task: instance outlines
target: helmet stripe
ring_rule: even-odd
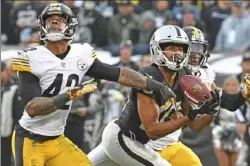
[[[195,38],[199,38],[200,34],[199,30],[195,27],[193,27],[194,32],[195,36]]]

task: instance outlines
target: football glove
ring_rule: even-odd
[[[216,90],[212,91],[211,92],[212,99],[209,100],[209,99],[197,109],[195,109],[191,108],[188,113],[187,115],[190,120],[194,120],[198,114],[206,114],[214,116],[217,116],[219,112],[220,108],[221,100],[221,89],[214,89]]]
[[[201,114],[208,114],[213,116],[217,116],[217,113],[218,115],[220,109],[221,99],[222,89],[218,88],[213,91],[211,91],[211,93],[212,99],[206,101],[202,106],[203,107],[200,107],[198,112]]]
[[[191,108],[188,112],[187,115],[188,119],[192,120],[192,121],[196,118],[199,113],[197,109],[195,109]]]
[[[241,91],[242,95],[244,98],[248,103],[249,105],[250,103],[250,75],[248,74],[247,73],[241,82]]]
[[[66,94],[68,95],[70,100],[73,100],[78,98],[81,97],[81,96],[94,91],[97,89],[97,83],[92,81],[95,79],[91,79],[91,80],[86,81],[79,86],[77,86],[71,89],[67,90]]]

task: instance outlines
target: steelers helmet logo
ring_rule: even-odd
[[[77,66],[79,70],[84,71],[87,67],[87,62],[85,60],[81,59],[80,58],[77,62]]]

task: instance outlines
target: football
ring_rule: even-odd
[[[208,89],[206,85],[202,83],[202,80],[198,77],[191,75],[185,75],[180,78],[180,85],[181,89],[184,93],[187,98],[194,104],[198,106],[199,106],[204,103],[207,99],[211,98],[210,90]]]

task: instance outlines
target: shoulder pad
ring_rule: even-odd
[[[90,53],[93,60],[97,59],[97,55],[95,50],[91,45],[87,43],[83,43],[83,45],[86,49],[90,50]]]
[[[18,71],[22,71],[31,72],[31,70],[28,54],[29,51],[34,51],[38,49],[35,47],[30,47],[32,48],[28,48],[21,50],[17,51],[17,55],[16,53],[12,59],[13,70]]]
[[[97,59],[97,55],[95,50],[90,44],[86,43],[80,43],[82,44],[78,43],[71,44],[72,47],[75,47],[79,49],[82,49],[86,54],[91,56],[92,60],[93,60]]]

